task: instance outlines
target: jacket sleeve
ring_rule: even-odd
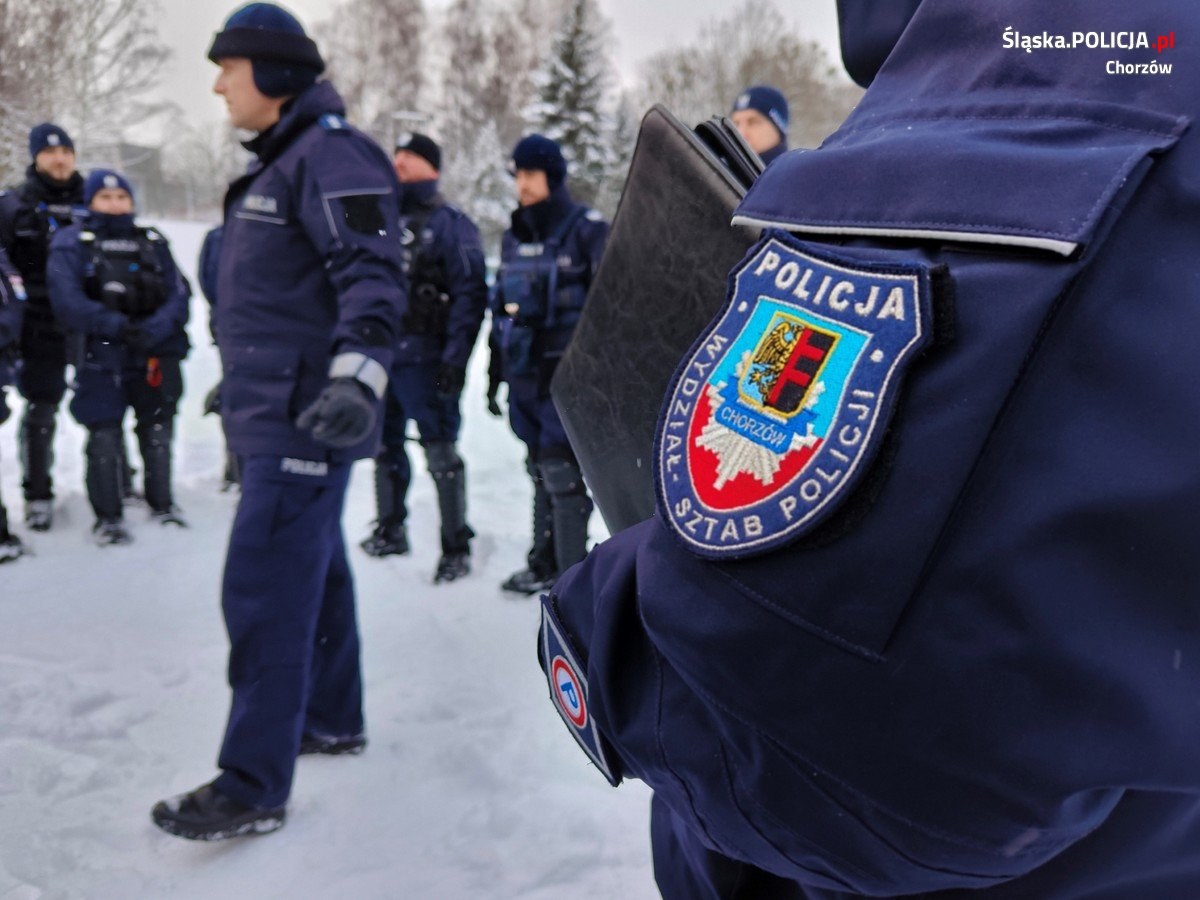
[[[455,215],[450,221],[443,247],[443,262],[451,302],[448,327],[448,338],[443,354],[443,362],[465,368],[479,331],[487,304],[487,288],[485,280],[485,264],[480,235],[474,224],[464,215]]]
[[[19,340],[25,296],[21,278],[18,272],[9,260],[2,246],[0,246],[0,359],[15,348]]]
[[[599,218],[594,218],[590,215],[584,219],[581,237],[581,243],[589,263],[589,271],[588,282],[589,288],[595,276],[604,252],[609,232],[609,223]]]
[[[15,219],[19,202],[16,194],[12,191],[0,191],[0,249],[11,251],[15,241]]]
[[[155,346],[170,338],[175,333],[183,330],[189,318],[189,302],[192,295],[190,287],[181,274],[167,245],[164,241],[156,247],[168,292],[165,301],[155,312],[140,323],[150,338],[150,345]]]
[[[347,129],[323,134],[315,144],[300,181],[299,218],[304,229],[325,262],[326,270],[337,296],[338,318],[331,346],[333,361],[329,375],[350,375],[364,382],[381,397],[405,301],[401,248],[392,229],[400,217],[395,176],[382,152],[361,135]]]
[[[127,317],[88,297],[85,292],[85,263],[79,240],[79,228],[72,227],[54,234],[50,247],[47,269],[47,285],[52,309],[59,322],[69,330],[110,340],[117,339],[124,325],[128,323]]]

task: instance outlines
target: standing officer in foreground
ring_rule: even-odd
[[[441,164],[441,147],[424,133],[403,134],[396,147],[393,162],[402,187],[400,240],[403,244],[409,306],[400,326],[385,415],[382,452],[376,458],[375,478],[378,515],[375,532],[360,544],[370,556],[408,553],[405,500],[412,473],[405,447],[406,421],[414,419],[437,492],[441,523],[441,554],[434,576],[435,583],[452,581],[469,572],[470,540],[474,535],[467,523],[465,465],[455,446],[462,421],[459,405],[469,357],[477,337],[487,303],[484,256],[478,230],[467,216],[444,200],[438,189]]]
[[[22,186],[0,194],[0,243],[22,276],[28,296],[19,349],[23,360],[17,385],[27,404],[19,432],[22,459],[26,525],[37,532],[51,528],[53,511],[52,464],[57,411],[66,390],[65,370],[67,363],[66,338],[51,309],[46,284],[46,270],[50,240],[58,229],[68,226],[83,204],[83,178],[76,170],[74,143],[66,131],[53,123],[40,123],[29,132],[29,149],[32,160]]]
[[[769,164],[788,150],[787,135],[789,124],[789,107],[786,99],[778,89],[768,85],[756,85],[747,88],[734,101],[730,115],[731,119],[747,143],[759,156],[765,164]]]
[[[375,454],[379,438],[380,408],[404,302],[399,241],[393,231],[399,216],[395,175],[381,148],[344,121],[342,101],[330,83],[316,81],[325,66],[315,44],[292,15],[274,4],[256,3],[234,11],[214,40],[208,56],[222,68],[213,90],[225,99],[232,125],[258,134],[247,146],[258,158],[227,193],[213,321],[224,368],[220,410],[229,448],[242,459],[242,491],[225,563],[222,604],[231,645],[228,671],[233,697],[216,781],[155,805],[151,815],[160,828],[185,838],[212,840],[274,830],[284,823],[297,754],[361,752],[365,744],[359,650],[353,585],[341,529],[342,508],[352,461]]]
[[[533,541],[525,569],[517,571],[502,584],[502,589],[529,595],[549,587],[557,575],[586,554],[587,526],[592,507],[579,467],[550,394],[550,380],[571,339],[604,248],[609,228],[599,213],[573,201],[566,186],[567,164],[557,143],[535,133],[518,141],[511,158],[519,205],[502,240],[501,264],[492,301],[493,326],[501,353],[503,380],[508,383],[510,426],[527,448],[526,468],[533,482]]]
[[[651,785],[655,876],[666,900],[844,900],[854,896],[989,900],[1152,900],[1200,896],[1200,506],[1198,360],[1200,257],[1200,71],[1172,51],[1176,36],[1200,34],[1200,7],[1168,0],[980,3],[952,0],[883,4],[843,0],[841,41],[849,70],[869,90],[846,122],[815,151],[785,155],[758,177],[733,219],[768,229],[731,274],[722,311],[681,362],[663,405],[654,454],[658,516],[616,535],[558,581],[544,603],[541,655],[560,714],[592,761],[611,781],[636,776]]]

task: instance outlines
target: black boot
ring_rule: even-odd
[[[118,424],[105,424],[92,428],[86,447],[86,482],[88,497],[99,524],[104,523],[120,522],[122,518],[122,469],[124,465],[122,433]]]
[[[336,736],[320,734],[304,734],[299,747],[299,755],[358,755],[364,752],[367,742],[365,734]]]
[[[14,561],[25,553],[25,548],[21,541],[8,530],[7,513],[4,507],[0,504],[0,564]]]
[[[282,827],[286,818],[286,807],[262,809],[241,804],[217,790],[210,782],[194,790],[156,803],[151,812],[152,820],[158,827],[171,834],[188,839],[208,841],[222,840],[244,835],[268,833]]]
[[[226,450],[226,458],[221,491],[224,493],[232,490],[240,486],[240,460],[238,456],[230,451]]]
[[[151,510],[151,517],[160,524],[186,527],[187,523],[173,502],[172,485],[172,452],[173,424],[171,420],[160,422],[138,423],[137,436],[144,469],[144,488],[145,498]]]
[[[553,525],[553,539],[556,568],[560,574],[583,559],[587,551],[587,527],[593,504],[588,495],[579,466],[574,460],[554,458],[543,461],[539,466],[551,500]]]
[[[410,551],[404,523],[407,512],[405,500],[409,482],[409,465],[402,448],[398,454],[386,449],[376,457],[374,477],[378,516],[373,533],[359,544],[370,556],[404,555]]]
[[[21,422],[18,434],[23,472],[23,493],[26,501],[53,500],[51,471],[53,463],[53,444],[55,435],[57,406],[53,403],[30,401]]]
[[[434,583],[454,581],[470,572],[470,540],[475,534],[466,521],[466,496],[465,465],[452,442],[432,442],[425,447],[428,465],[437,491],[441,523],[441,541],[442,555],[435,570]]]
[[[553,583],[557,575],[555,559],[553,530],[554,524],[550,496],[537,466],[530,460],[526,460],[526,468],[533,482],[534,491],[533,502],[533,542],[527,557],[527,568],[514,573],[500,585],[503,590],[529,595],[548,589]]]

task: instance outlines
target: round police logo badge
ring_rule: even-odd
[[[733,272],[725,309],[692,348],[673,378],[656,436],[655,463],[660,510],[676,535],[694,552],[712,558],[738,558],[764,552],[810,532],[833,511],[870,464],[881,440],[905,369],[932,337],[929,266],[857,260],[804,244],[778,231],[769,231]]]
[[[550,667],[550,676],[554,689],[555,700],[570,723],[579,729],[586,728],[588,721],[588,716],[585,697],[580,678],[573,668],[563,656],[555,656]]]

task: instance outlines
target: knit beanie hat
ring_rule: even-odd
[[[399,136],[394,150],[411,152],[425,159],[436,171],[440,172],[441,166],[441,151],[439,145],[430,137],[421,133],[407,132]]]
[[[750,109],[758,111],[773,123],[782,137],[786,138],[789,124],[789,110],[787,102],[782,93],[775,88],[767,85],[757,85],[746,89],[736,98],[731,111]]]
[[[540,170],[545,172],[549,188],[553,190],[563,183],[567,172],[567,164],[558,143],[540,134],[532,134],[520,139],[512,153],[510,170],[514,172],[519,169],[530,170]]]
[[[29,133],[29,149],[31,158],[36,158],[41,151],[51,147],[57,147],[61,146],[74,151],[74,145],[68,133],[58,125],[46,122],[35,126]]]
[[[215,35],[207,57],[214,62],[231,56],[251,59],[255,85],[260,92],[269,97],[293,96],[310,87],[325,68],[325,64],[314,41],[308,37],[299,20],[283,8],[271,3],[258,2],[246,5],[232,13],[226,21],[223,30]]]
[[[133,199],[134,193],[132,186],[124,176],[114,170],[104,169],[96,169],[89,173],[84,183],[83,193],[85,205],[90,205],[95,194],[103,189],[124,189]]]

